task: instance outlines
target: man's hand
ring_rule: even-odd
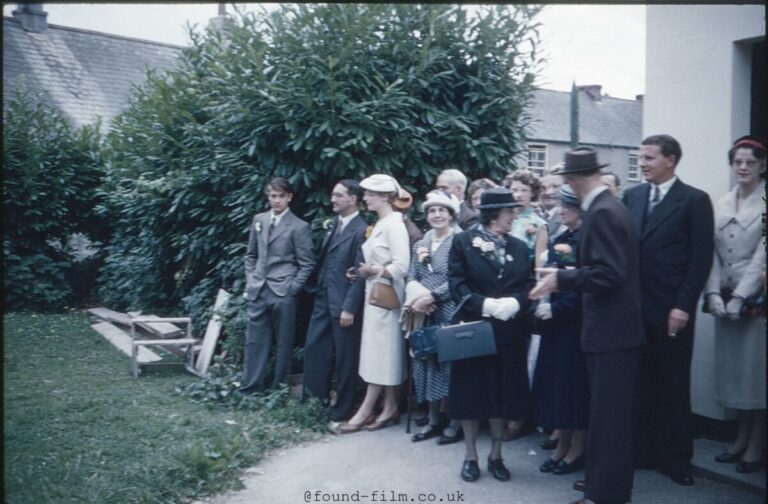
[[[689,318],[689,314],[679,309],[675,308],[670,311],[668,318],[668,337],[676,337],[677,333],[683,330],[687,325]]]
[[[354,315],[346,311],[342,311],[340,315],[339,323],[342,328],[347,328],[352,326],[354,322]]]
[[[354,283],[357,278],[357,274],[355,273],[355,269],[353,265],[352,267],[348,268],[345,274],[346,278],[348,279],[350,283]]]
[[[533,300],[539,300],[554,292],[556,292],[558,288],[557,281],[557,268],[536,268],[535,271],[541,275],[539,280],[536,285],[529,294],[529,298]]]

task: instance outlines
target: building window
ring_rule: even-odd
[[[633,182],[640,182],[640,172],[638,164],[639,151],[632,151],[629,153],[628,164],[628,171],[627,180]]]
[[[543,144],[528,144],[528,159],[527,168],[532,171],[537,175],[541,176],[546,168],[547,166],[547,145]]]

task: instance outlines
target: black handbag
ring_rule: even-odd
[[[442,326],[438,325],[430,325],[412,331],[409,337],[410,345],[413,354],[413,358],[423,360],[437,353],[436,334],[437,330]]]
[[[748,297],[744,299],[741,309],[739,314],[740,318],[766,318],[766,299],[762,292]],[[727,305],[732,298],[733,288],[723,288],[720,294],[724,304]],[[702,312],[707,313],[711,313],[707,298],[705,295],[702,307]]]
[[[441,363],[483,356],[496,354],[497,352],[493,327],[490,321],[484,320],[466,323],[456,323],[438,326],[435,335],[438,359]],[[449,319],[453,322],[457,319],[461,309],[471,296],[467,295],[461,300]]]

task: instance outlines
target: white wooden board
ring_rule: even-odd
[[[121,351],[130,357],[132,356],[132,340],[129,334],[108,322],[100,322],[90,326],[103,336],[112,344]],[[140,364],[158,361],[162,359],[158,354],[144,347],[138,347],[138,361]]]
[[[103,307],[99,307],[97,308],[92,308],[87,310],[87,314],[88,313],[109,322],[114,322],[126,326],[130,326],[130,316],[126,314],[122,313]]]
[[[184,335],[185,331],[179,327],[173,324],[165,322],[159,322],[155,323],[149,322],[139,322],[137,325],[152,333],[164,338],[172,338]],[[154,315],[146,315],[142,317],[153,318],[161,318]]]
[[[206,376],[214,353],[217,342],[221,333],[222,325],[221,317],[216,313],[225,307],[232,295],[221,288],[218,292],[214,307],[214,314],[208,323],[199,354],[195,364],[195,369],[200,376]]]

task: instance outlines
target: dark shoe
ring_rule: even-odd
[[[576,458],[573,462],[569,463],[565,462],[565,459],[561,459],[558,463],[552,470],[553,474],[560,475],[570,474],[579,470],[583,469],[584,465],[584,457],[583,455]]]
[[[761,461],[748,462],[741,460],[736,466],[736,471],[740,473],[752,473],[757,471],[761,465]]]
[[[421,427],[425,426],[429,424],[429,416],[425,416],[425,417],[414,420],[414,424],[417,426]]]
[[[473,460],[465,460],[461,472],[461,476],[462,480],[469,482],[473,482],[478,480],[480,476],[480,472],[479,467],[477,461]]]
[[[492,474],[495,479],[501,481],[509,481],[511,475],[507,468],[505,467],[501,458],[493,460],[489,458],[487,464],[487,468],[488,472]]]
[[[371,414],[361,423],[357,424],[353,424],[348,422],[345,422],[338,427],[337,431],[341,434],[349,434],[357,432],[361,430],[367,425],[371,424],[375,418],[373,414]]]
[[[744,450],[737,453],[732,454],[726,451],[716,456],[714,460],[719,463],[735,463],[739,461],[740,457]]]
[[[539,468],[540,472],[545,473],[552,472],[552,471],[562,459],[556,461],[551,458],[548,458]]]
[[[386,419],[381,421],[375,421],[371,423],[367,426],[367,431],[375,431],[380,430],[385,428],[399,423],[400,413],[396,411],[393,415]]]
[[[690,469],[673,469],[671,470],[661,470],[659,471],[666,475],[675,483],[682,486],[690,486],[694,485],[694,481],[690,472]]]
[[[573,489],[577,491],[584,492],[586,487],[585,480],[576,480],[573,485]]]
[[[547,439],[539,443],[540,448],[544,450],[553,450],[557,447],[559,439]]]
[[[438,445],[446,445],[455,443],[460,441],[464,439],[463,428],[458,428],[454,436],[449,436],[443,433],[440,437],[437,442]]]
[[[441,429],[437,426],[430,426],[429,430],[425,432],[420,432],[411,437],[411,442],[419,442],[427,440],[433,438],[441,434]]]

